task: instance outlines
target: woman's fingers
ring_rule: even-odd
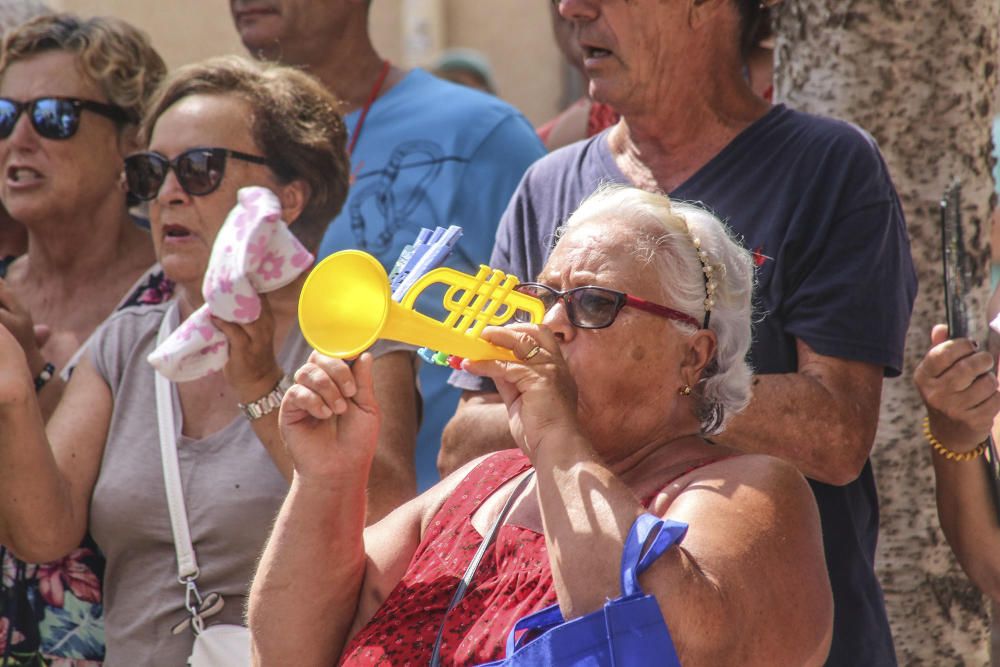
[[[212,315],[210,321],[225,335],[231,346],[241,349],[255,350],[259,348],[269,348],[273,345],[274,333],[274,319],[269,302],[266,296],[261,296],[261,310],[257,319],[246,323],[231,322]]]
[[[41,349],[51,337],[51,326],[44,324],[35,324],[33,327],[33,333],[35,338],[35,342],[38,348]]]
[[[918,366],[914,376],[920,376],[925,379],[930,378],[938,378],[948,373],[958,363],[968,357],[977,353],[978,347],[972,340],[964,338],[957,338],[936,343],[928,352]],[[935,333],[940,333],[941,330],[935,327]],[[932,341],[937,339],[932,336]]]
[[[376,408],[377,404],[374,387],[374,356],[366,351],[354,364],[352,368],[355,381],[356,392],[352,396],[355,403],[360,407],[368,411]]]
[[[534,358],[537,354],[534,348],[554,354],[558,352],[558,344],[554,335],[547,327],[524,323],[520,323],[502,327],[488,327],[484,329],[481,337],[488,342],[511,350],[517,358],[523,362],[530,356]]]
[[[914,380],[927,406],[935,436],[950,446],[964,446],[979,442],[988,434],[1000,405],[1000,394],[997,390],[997,380],[994,370],[994,360],[988,352],[980,350],[975,342],[966,338],[947,339],[948,331],[945,325],[936,325],[931,332],[932,347],[914,371]]]
[[[979,350],[975,342],[964,338],[947,340],[947,326],[939,324],[932,328],[931,339],[933,346],[914,371],[914,381],[929,409],[937,411],[954,419],[962,420],[968,417],[966,413],[988,400],[996,388],[993,357],[987,352]]]
[[[968,422],[978,427],[991,423],[997,411],[993,408],[1000,393],[997,389],[997,381],[995,375],[991,373],[979,376],[969,387],[955,393],[952,401],[944,405],[940,411],[952,418]]]
[[[959,393],[965,391],[981,378],[993,375],[993,358],[987,351],[977,351],[957,359],[949,368],[934,379],[934,383],[938,391],[950,393]]]
[[[498,382],[498,388],[503,396],[504,392],[500,382],[517,383],[521,380],[542,373],[544,368],[550,371],[564,364],[556,337],[546,327],[527,323],[510,325],[505,327],[486,327],[481,338],[497,346],[511,350],[518,361],[496,360],[465,360],[462,366],[464,370],[477,375],[490,378]]]
[[[334,413],[323,398],[319,394],[302,384],[294,384],[286,393],[282,403],[282,412],[290,417],[292,421],[299,421],[302,413],[319,420],[329,419]]]
[[[357,386],[352,368],[344,360],[326,356],[316,352],[313,352],[310,357],[310,362],[322,369],[338,387],[342,395],[347,398],[353,397],[357,391]]]
[[[312,392],[330,408],[332,414],[343,414],[347,409],[347,400],[338,384],[324,367],[310,360],[297,371],[294,376],[295,383]]]
[[[31,351],[33,347],[41,347],[36,342],[33,323],[30,312],[21,302],[10,287],[4,280],[0,278],[0,323],[7,327],[16,338],[27,353]]]
[[[939,323],[932,326],[931,335],[931,345],[934,346],[944,342],[948,339],[949,330],[947,325]]]
[[[0,278],[0,308],[11,310],[15,310],[19,303],[14,295],[12,290],[4,279]]]

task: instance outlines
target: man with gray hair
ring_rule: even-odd
[[[809,479],[819,507],[835,604],[834,637],[827,665],[894,665],[896,660],[881,592],[873,566],[878,527],[878,500],[869,456],[877,426],[883,377],[901,374],[904,341],[917,285],[900,203],[874,139],[855,126],[770,105],[752,92],[742,67],[762,10],[759,0],[561,0],[557,9],[572,25],[582,50],[592,98],[621,112],[622,121],[605,132],[552,153],[530,168],[501,221],[491,265],[531,280],[544,264],[555,230],[590,192],[602,182],[619,182],[669,194],[670,199],[704,201],[741,236],[757,263],[757,302],[760,316],[750,356],[755,371],[753,400],[716,441],[748,452],[769,454],[791,461]],[[453,379],[467,390],[444,434],[439,465],[445,473],[484,451],[468,447],[491,440],[493,450],[512,446],[504,406],[496,392],[464,375]],[[600,281],[600,275],[580,276],[581,285]]]

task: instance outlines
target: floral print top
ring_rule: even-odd
[[[18,559],[0,545],[0,664],[6,667],[100,667],[104,658],[104,638],[101,585],[105,561],[89,534],[82,544],[70,554],[60,560],[43,564],[28,564]],[[173,286],[158,265],[150,269],[118,306],[118,310],[134,306],[160,303],[173,297]],[[2,257],[0,261],[0,278],[4,277],[15,257]]]

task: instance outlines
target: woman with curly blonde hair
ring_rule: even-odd
[[[147,100],[167,71],[164,62],[141,31],[115,18],[81,18],[68,14],[46,14],[28,21],[6,33],[0,55],[0,199],[11,217],[27,229],[27,251],[21,256],[0,257],[0,324],[14,334],[26,354],[43,415],[47,417],[60,399],[63,384],[92,335],[111,313],[130,304],[159,300],[169,293],[169,285],[156,265],[150,235],[132,219],[122,181],[123,157],[136,150],[137,129]],[[36,565],[22,562],[0,548],[4,577],[0,589],[0,655],[18,665],[59,659],[100,661],[104,654],[101,588],[102,559],[89,538],[58,562]]]

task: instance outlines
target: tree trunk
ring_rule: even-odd
[[[920,423],[924,410],[912,382],[912,371],[928,347],[931,324],[944,321],[938,202],[945,187],[956,177],[963,182],[963,231],[971,260],[970,328],[985,342],[985,308],[989,286],[989,217],[992,195],[990,124],[994,113],[1000,4],[995,0],[791,0],[779,6],[776,21],[776,99],[801,110],[851,121],[868,130],[879,142],[904,207],[920,286],[908,335],[904,375],[884,383],[879,432],[872,455],[881,497],[881,527],[876,567],[881,578],[900,665],[989,664],[987,605],[959,568],[944,539],[937,520],[929,446],[923,440]]]

